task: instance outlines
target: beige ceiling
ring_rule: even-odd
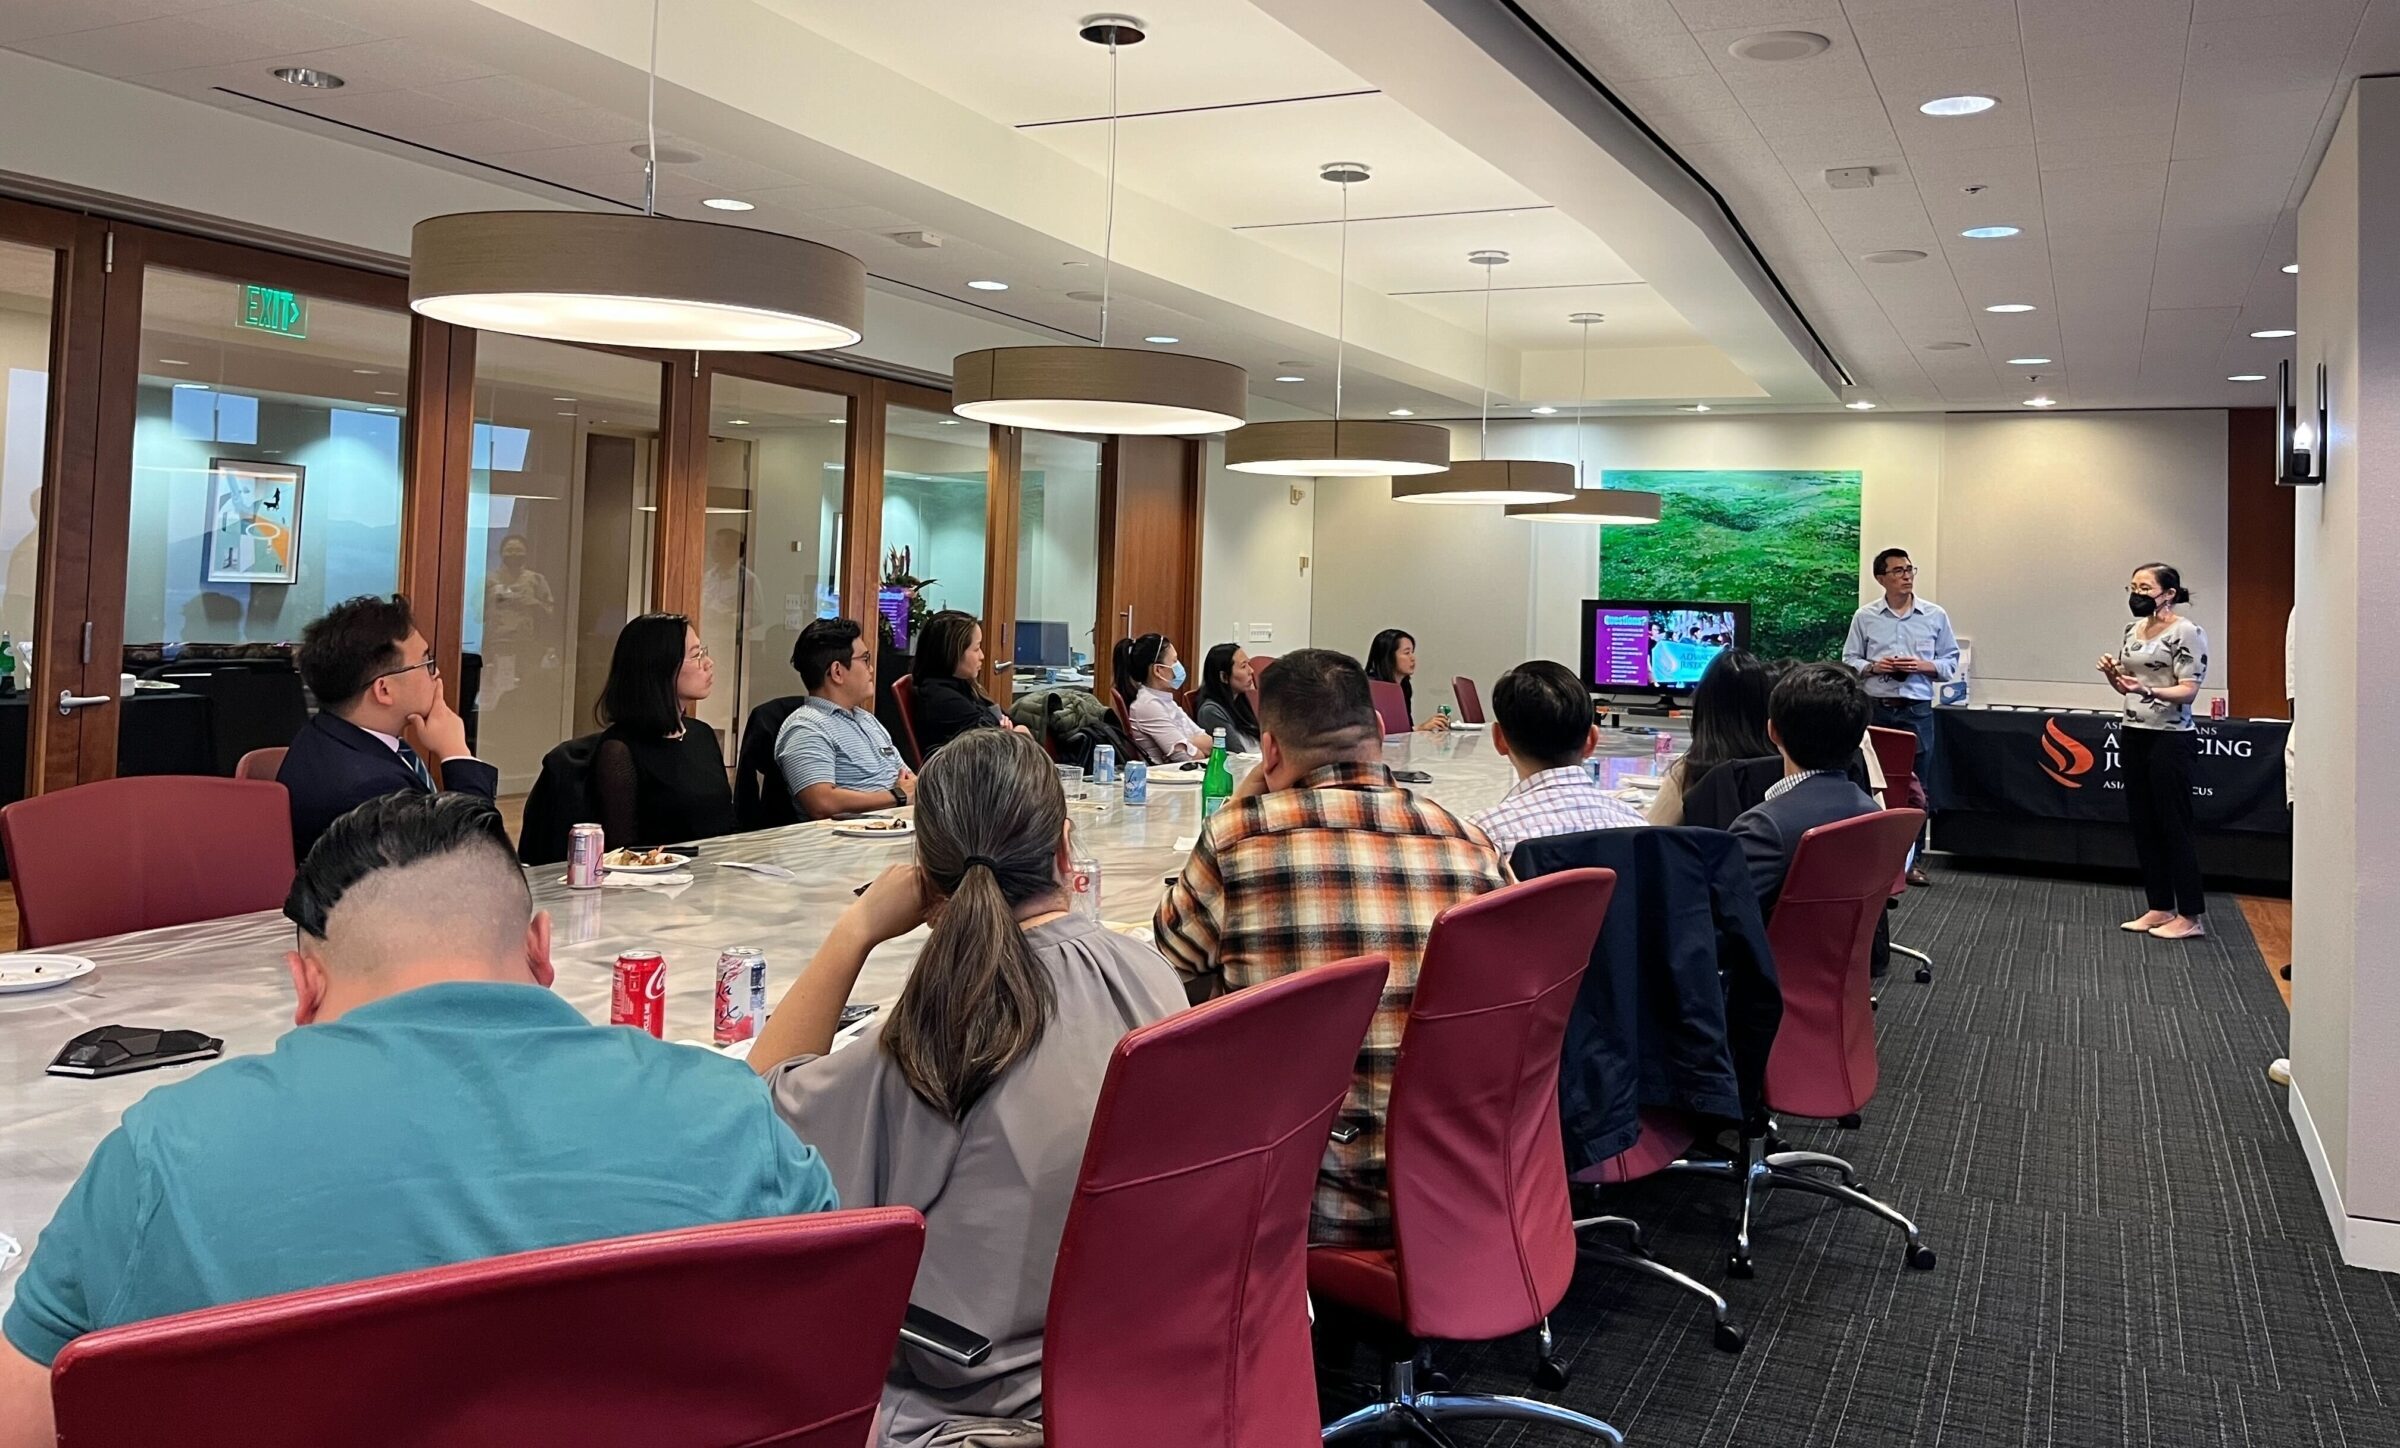
[[[1251,0],[1176,0],[1141,8],[1154,38],[1124,52],[1111,341],[1172,334],[1183,348],[1242,362],[1271,401],[1320,412],[1332,404],[1338,192],[1314,175],[1320,161],[1365,160],[1377,174],[1353,193],[1348,405],[1457,413],[1484,382],[1481,299],[1465,251],[1496,246],[1515,255],[1493,303],[1494,384],[1511,403],[1559,402],[1573,310],[1606,312],[1594,349],[1624,355],[1593,373],[1593,397],[1635,402],[1764,399],[1823,404],[1827,392],[1805,368],[1726,351],[1725,315],[1757,304],[1720,280],[1646,278],[1624,259],[1620,228],[1654,224],[1563,207],[1504,165],[1505,140],[1463,142],[1379,85],[1320,35],[1306,40]],[[701,198],[729,194],[757,203],[741,220],[851,249],[884,287],[1058,337],[1097,334],[1105,168],[1106,54],[1073,35],[1087,0],[713,0],[668,6],[659,45],[661,142],[698,158],[661,167],[660,209],[705,218]],[[0,0],[0,47],[490,178],[501,167],[539,195],[636,200],[649,7],[634,0]],[[329,93],[283,87],[266,72],[289,63],[335,70],[350,83]],[[901,246],[895,232],[938,231],[938,250]],[[1590,147],[1578,166],[1614,172],[1610,157]],[[969,279],[1007,279],[1007,293],[972,292]],[[1306,383],[1267,382],[1291,369]]]
[[[2039,387],[2072,408],[2263,404],[2262,385],[2227,383],[2229,374],[2272,372],[2290,343],[2250,338],[2251,331],[2294,326],[2295,213],[2354,76],[2400,67],[2400,2],[2359,0],[1522,0],[1522,9],[1718,190],[1838,356],[1890,405],[2014,407]],[[1815,31],[1831,43],[1819,56],[1780,64],[1744,60],[1729,45],[1767,30]],[[1923,100],[1968,92],[2001,102],[1982,115],[1938,120],[1918,112]],[[1870,189],[1830,189],[1825,170],[1872,166]],[[1965,240],[1961,230],[1998,223],[2023,228],[2007,240]],[[1926,252],[1925,260],[1888,265],[1863,258],[1893,248]],[[1982,308],[2021,300],[2039,310],[2004,316]],[[2024,355],[2054,359],[2040,368],[2006,365]]]

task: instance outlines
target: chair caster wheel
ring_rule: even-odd
[[[1870,997],[1870,1011],[1879,1011],[1880,1007],[1880,1001],[1879,997]]]
[[[1450,1392],[1456,1385],[1448,1375],[1430,1370],[1421,1377],[1426,1390],[1434,1392]]]
[[[1839,1118],[1838,1124],[1841,1129],[1848,1130],[1859,1130],[1863,1123],[1863,1117],[1857,1113],[1850,1113]]]
[[[1905,1260],[1908,1267],[1915,1270],[1924,1271],[1932,1270],[1936,1263],[1936,1255],[1934,1249],[1921,1243],[1906,1249]]]
[[[1569,1370],[1563,1360],[1556,1356],[1546,1356],[1537,1361],[1532,1377],[1535,1386],[1547,1390],[1556,1391],[1566,1387],[1570,1378]]]
[[[1933,973],[1930,967],[1920,966],[1916,971],[1914,977],[1917,984],[1930,984],[1933,980]]]
[[[1729,1353],[1740,1353],[1747,1341],[1739,1328],[1729,1323],[1717,1323],[1714,1328],[1713,1339],[1714,1345],[1718,1350]]]
[[[1726,1270],[1729,1276],[1739,1279],[1748,1280],[1755,1277],[1755,1266],[1750,1258],[1738,1254],[1729,1258]]]

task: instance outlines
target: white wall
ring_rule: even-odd
[[[1253,653],[1279,655],[1312,645],[1312,600],[1315,588],[1313,542],[1320,485],[1317,480],[1257,476],[1225,470],[1221,438],[1207,443],[1199,636],[1186,651],[1199,660],[1216,643],[1234,639]],[[1364,649],[1364,640],[1348,647]]]
[[[2225,424],[2221,411],[2050,416],[1820,415],[1606,419],[1586,423],[1582,446],[1589,469],[1857,469],[1862,475],[1860,597],[1874,593],[1862,563],[1883,547],[1906,547],[1920,566],[1920,592],[1943,605],[1977,649],[1978,702],[2098,703],[2108,692],[2091,682],[2091,663],[2121,630],[2123,569],[2157,555],[2178,563],[2201,596],[2199,620],[2214,625],[2206,603],[2224,590]],[[1580,643],[1580,602],[1598,591],[1600,530],[1512,523],[1494,509],[1394,504],[1385,479],[1325,480],[1317,485],[1312,641],[1357,652],[1381,627],[1402,626],[1417,635],[1422,674],[1439,681],[1463,673],[1485,683],[1527,656],[1573,662]],[[1513,421],[1492,426],[1492,454],[1574,460],[1577,444],[1571,423]],[[1454,428],[1454,456],[1475,456],[1475,429]],[[2052,572],[2058,535],[2074,531],[2064,574]],[[2008,679],[1986,679],[1988,651],[2008,662]],[[2008,549],[1989,546],[1995,531],[2025,541]],[[1210,549],[1219,541],[1212,510]]]

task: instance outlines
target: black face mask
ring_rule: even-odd
[[[2154,614],[2159,602],[2158,598],[2152,595],[2137,593],[2128,593],[2128,605],[2131,612],[2136,618],[2147,618]]]

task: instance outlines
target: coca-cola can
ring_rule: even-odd
[[[732,946],[721,951],[717,966],[714,1008],[714,1041],[721,1045],[754,1038],[764,1018],[766,1007],[766,958],[761,950]]]
[[[633,1026],[663,1040],[665,1024],[664,998],[666,971],[663,956],[654,951],[636,950],[619,954],[615,965],[612,988],[611,1024]]]
[[[2216,719],[2223,719],[2229,716],[2229,701],[2226,696],[2220,694],[2211,699],[2210,716]]]
[[[580,823],[571,826],[567,882],[571,888],[584,889],[596,888],[601,885],[604,872],[603,860],[605,845],[603,827],[595,823]]]

